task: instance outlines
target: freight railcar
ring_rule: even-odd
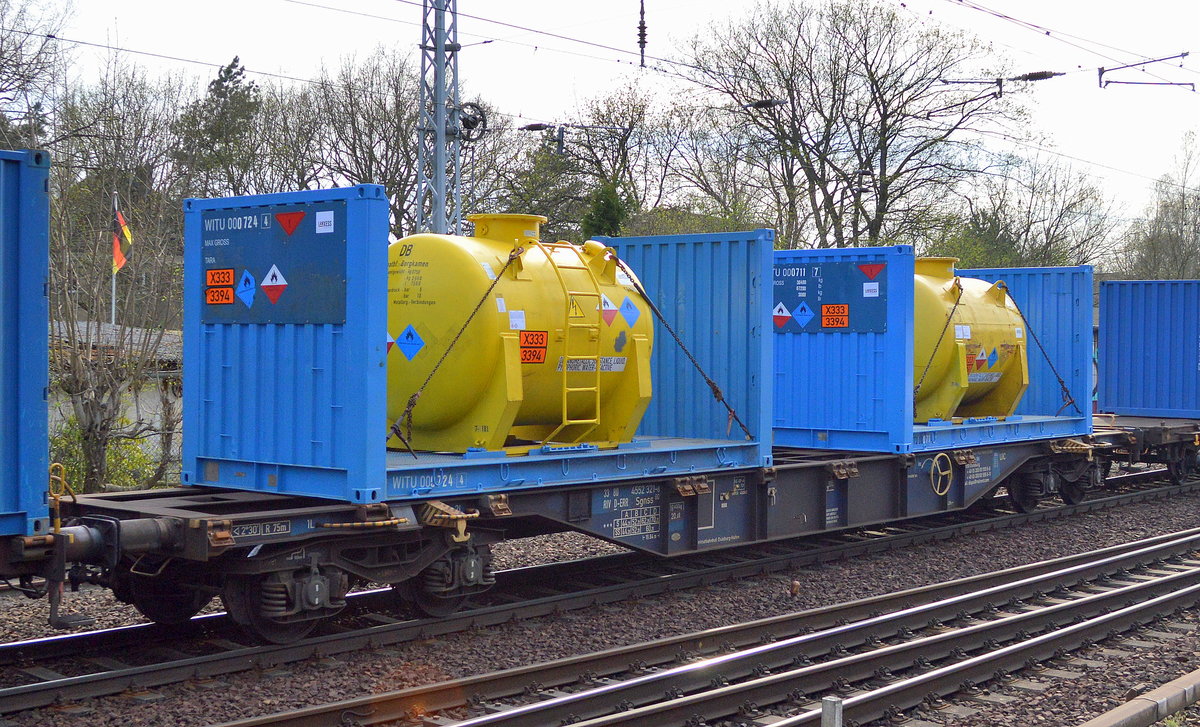
[[[1074,502],[1100,483],[1105,463],[1128,446],[1130,429],[1091,430],[1090,393],[1090,268],[954,272],[951,262],[918,263],[910,247],[776,253],[772,231],[593,240],[582,246],[542,242],[535,216],[479,216],[471,238],[419,234],[388,245],[386,192],[373,184],[335,190],[185,202],[184,447],[180,488],[47,499],[46,473],[46,154],[4,152],[0,265],[0,310],[0,412],[18,432],[0,442],[0,572],[50,596],[56,625],[65,581],[98,582],[157,622],[180,622],[220,595],[231,617],[265,639],[283,642],[299,638],[343,607],[346,591],[357,582],[393,583],[398,597],[431,614],[447,613],[492,583],[490,546],[501,539],[572,529],[657,555],[669,556],[960,509],[1005,490],[1020,509],[1052,494]]]

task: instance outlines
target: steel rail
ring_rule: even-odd
[[[474,695],[492,712],[457,722],[441,721],[468,727],[573,723],[595,718],[611,724],[667,724],[699,715],[707,719],[729,716],[722,711],[733,699],[735,711],[746,702],[783,701],[775,689],[794,699],[796,695],[825,689],[838,678],[866,679],[885,668],[910,668],[915,657],[942,656],[992,640],[1010,637],[1014,628],[1037,628],[1045,615],[1079,617],[1082,603],[1101,610],[1116,602],[1123,606],[1132,593],[1153,587],[1146,582],[1082,597],[1043,609],[992,620],[914,640],[909,631],[991,612],[999,601],[1036,598],[1042,591],[1097,578],[1193,551],[1200,545],[1200,529],[1125,546],[1119,546],[861,601],[533,666],[234,723],[225,727],[313,727],[342,724],[343,716],[352,716],[358,725],[380,724],[428,712],[468,707],[463,695]],[[1173,589],[1178,581],[1200,581],[1200,560],[1187,569],[1154,581],[1156,590]],[[796,670],[789,666],[858,647],[868,651]],[[901,644],[877,648],[882,639],[905,638]],[[749,686],[711,687],[753,678]],[[524,696],[528,703],[505,707],[498,705]],[[731,652],[697,660],[695,652]],[[623,705],[625,711],[613,716],[614,705]],[[680,696],[663,703],[663,694]]]
[[[503,623],[516,618],[530,618],[751,576],[951,537],[1061,517],[1199,490],[1200,481],[1120,494],[1068,506],[969,520],[964,513],[948,513],[871,529],[828,534],[668,560],[621,554],[598,559],[614,565],[612,572],[592,568],[591,559],[500,572],[502,593],[513,583],[529,584],[535,596],[510,594],[510,599],[443,618],[401,621],[384,616],[374,617],[379,625],[312,637],[287,645],[249,646],[233,643],[225,631],[234,628],[221,613],[200,617],[181,629],[149,624],[0,646],[0,664],[12,664],[98,652],[105,656],[148,643],[162,644],[164,639],[196,639],[213,630],[225,648],[219,653],[180,657],[178,653],[146,666],[114,668],[85,675],[50,679],[0,690],[0,713],[9,713],[59,702],[113,694],[132,688],[147,689],[197,678],[202,678],[406,642]],[[368,609],[391,597],[387,589],[357,595],[356,603]],[[1163,472],[1159,470],[1110,478],[1113,485],[1136,483]],[[543,596],[549,583],[568,590]],[[598,578],[599,586],[584,579],[580,571]]]

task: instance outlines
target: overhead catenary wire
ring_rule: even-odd
[[[950,4],[975,10],[1035,32],[1056,41],[1113,62],[1124,64],[1126,61],[1080,44],[1084,43],[1149,61],[1151,56],[1131,51],[1031,22],[987,7],[974,0],[944,0]],[[1165,81],[1162,77],[1144,69],[1142,70],[1150,76]],[[1196,73],[1193,69],[1185,68],[1181,63],[1180,67],[1189,72]],[[1072,40],[1080,41],[1080,43],[1072,42]]]
[[[0,26],[0,32],[12,32],[59,42],[139,56],[154,58],[210,68],[219,69],[226,67],[228,63],[223,63],[136,49],[107,43],[70,38],[51,33],[41,33]],[[263,71],[243,66],[245,73],[255,76],[284,80],[320,87],[341,85],[336,82],[308,78],[275,72]],[[520,114],[507,113],[496,110],[488,110],[493,114],[517,120],[540,121],[544,120]],[[355,90],[386,98],[391,98],[390,94],[374,91],[368,88],[355,87]]]

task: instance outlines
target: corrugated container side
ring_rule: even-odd
[[[773,307],[783,305],[772,318],[775,330],[774,399],[775,444],[784,446],[875,451],[906,451],[911,438],[912,412],[913,331],[912,327],[914,258],[910,246],[776,251],[775,256],[775,293]],[[840,302],[850,305],[849,329],[819,329],[820,304]],[[859,306],[869,301],[887,310],[872,320],[873,325],[859,326]],[[864,298],[862,284],[882,283],[884,288],[873,287],[876,298]],[[818,281],[828,291],[836,284],[838,293],[817,291]],[[876,265],[882,268],[873,278],[861,269],[873,270]],[[791,289],[803,284],[805,297]],[[796,310],[802,300],[807,302],[802,314]],[[800,314],[806,322],[797,322]]]
[[[385,395],[387,235],[387,202],[382,186],[364,184],[353,188],[185,202],[184,442],[183,449],[183,482],[365,502],[381,499],[385,483]],[[327,248],[331,271],[344,260],[344,277],[328,274],[334,291],[304,284],[290,272],[315,261],[285,251],[246,269],[253,273],[254,308],[237,300],[219,309],[206,303],[206,270],[225,266],[205,244],[204,219],[227,214],[233,219],[269,218],[281,209],[307,212],[310,226],[317,207],[344,211],[344,244],[330,234]],[[290,282],[279,303],[296,301],[298,307],[285,315],[283,306],[267,305],[266,279],[271,260]],[[252,247],[257,238],[232,238],[232,246]],[[269,245],[283,245],[295,239],[290,232]],[[234,268],[235,280],[244,273],[241,265]]]
[[[30,535],[46,531],[48,466],[48,303],[47,299],[49,208],[48,180],[49,154],[43,151],[14,152],[4,151],[0,153],[0,421],[4,421],[4,432],[0,439],[0,535]]]
[[[1100,411],[1124,415],[1175,418],[1200,418],[1200,280],[1167,280],[1163,281],[1104,281],[1100,286],[1099,372],[1098,405]]]
[[[1012,298],[1026,319],[1028,330],[1027,353],[1030,383],[1015,413],[1019,416],[1052,416],[1059,419],[1049,433],[1058,436],[1092,433],[1091,400],[1093,385],[1092,353],[1093,349],[1092,323],[1093,273],[1091,266],[1071,267],[963,269],[958,271],[959,275],[979,278],[989,282],[1004,281]],[[1059,382],[1060,376],[1073,402],[1069,403]]]
[[[763,464],[770,464],[771,337],[764,327],[770,311],[771,256],[775,234],[770,229],[751,232],[614,238],[596,238],[613,247],[641,281],[646,292],[744,422],[759,445]],[[737,424],[730,425],[727,413],[688,358],[662,326],[657,324],[651,362],[653,398],[639,429],[641,435],[726,440],[743,440]]]

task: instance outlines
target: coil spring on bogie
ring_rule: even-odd
[[[261,600],[260,605],[262,613],[269,616],[279,616],[284,615],[289,611],[288,590],[285,584],[279,583],[264,583],[261,588]]]

